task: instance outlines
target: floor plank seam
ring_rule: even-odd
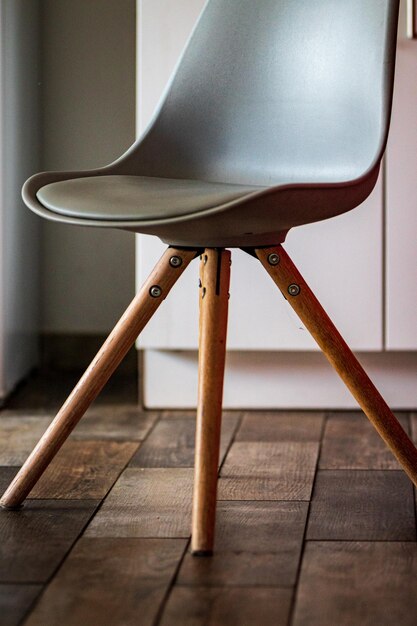
[[[405,539],[348,539],[306,539],[304,544],[317,543],[343,543],[350,544],[348,543],[363,544],[375,543],[388,544],[415,544],[417,540]]]
[[[415,486],[413,484],[413,490],[414,508],[415,527],[416,529],[416,542],[417,540],[417,490]]]
[[[415,485],[413,483],[413,488],[414,510],[415,524],[416,530],[416,542],[417,540],[417,489]],[[415,440],[414,433],[412,412],[410,411],[408,414],[408,424],[410,436],[412,441],[415,443]]]
[[[291,626],[294,622],[298,588],[300,580],[305,550],[307,543],[307,533],[311,509],[311,502],[313,498],[315,486],[319,469],[321,455],[326,427],[328,419],[328,414],[326,411],[325,413],[320,434],[319,445],[315,468],[314,477],[312,485],[310,499],[308,505],[304,530],[299,559],[295,581],[293,595],[288,618],[288,626]]]
[[[190,546],[191,538],[191,534],[186,543],[184,550],[178,563],[166,592],[162,600],[157,613],[154,621],[152,626],[159,626],[164,615],[165,610],[173,589],[176,585],[176,581],[178,577],[182,564],[188,552]]]
[[[243,417],[243,412],[238,412],[238,417],[236,421],[236,425],[233,432],[226,450],[223,456],[222,462],[219,466],[218,471],[218,477],[220,477],[221,472],[224,465],[227,457],[232,446],[235,441],[236,434],[237,434],[239,430],[242,423]]]
[[[320,473],[335,472],[357,472],[359,473],[384,472],[403,474],[404,470],[396,468],[391,469],[389,468],[384,469],[374,468],[353,468],[349,467],[345,468],[337,467],[339,468],[319,468]]]
[[[25,621],[29,617],[46,589],[47,585],[43,585],[39,593],[33,600],[28,607],[26,612],[18,622],[16,626],[24,626]]]
[[[156,411],[157,415],[157,417],[152,425],[149,429],[142,441],[141,439],[140,446],[144,444],[153,432],[161,420],[162,419],[161,415],[162,415],[161,411]],[[152,410],[147,412],[152,413]],[[148,411],[143,411],[146,412]]]
[[[99,504],[98,504],[96,509],[92,513],[80,530],[78,534],[65,553],[64,553],[62,558],[51,573],[47,580],[42,584],[42,589],[39,594],[35,599],[24,615],[20,621],[18,626],[23,625],[26,620],[37,606],[44,594],[47,589],[52,582],[59,571],[67,560],[70,554],[78,542],[82,537],[91,520],[94,516]]]
[[[257,583],[251,583],[246,584],[242,583],[227,586],[227,589],[251,589],[253,588],[270,589],[274,590],[279,589],[289,590],[293,589],[293,585],[278,584],[276,585]],[[185,589],[194,588],[201,588],[205,589],[216,588],[220,587],[222,585],[214,584],[211,585],[207,584],[199,584],[193,585],[182,583],[176,583],[174,588],[181,588]]]
[[[139,448],[141,444],[140,442],[136,449],[117,475],[114,481],[105,494],[102,498],[94,512],[89,520],[87,525],[84,529],[83,532],[100,511],[107,497],[111,492],[117,482],[125,470],[128,468],[129,464]]]

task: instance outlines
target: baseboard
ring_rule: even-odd
[[[235,352],[227,353],[224,395],[224,407],[230,409],[356,409],[358,405],[322,354],[301,352]],[[197,351],[169,351],[145,350],[143,357],[143,403],[148,409],[171,408],[195,408],[197,395]],[[363,353],[357,355],[373,381],[392,408],[400,410],[415,410],[417,406],[417,352]]]
[[[92,359],[106,339],[106,335],[98,334],[53,334],[50,333],[41,335],[41,368],[58,370],[63,371],[84,371],[90,363]],[[137,371],[137,364],[136,351],[133,347],[128,353],[120,365],[117,370],[119,374],[135,375]]]

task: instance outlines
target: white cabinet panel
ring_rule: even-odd
[[[417,247],[416,243],[417,231],[417,41],[407,41],[402,37],[398,44],[395,90],[392,123],[386,163],[387,215],[386,219],[387,233],[387,248],[386,335],[386,347],[391,350],[417,350]]]
[[[225,409],[338,409],[359,409],[357,403],[321,353],[311,353],[295,352],[277,353],[265,352],[228,352],[226,362],[223,405]],[[197,352],[146,350],[144,357],[144,403],[149,409],[186,408],[195,408],[197,396]],[[392,409],[407,410],[417,406],[417,352],[398,353],[368,353],[359,355],[361,362]]]
[[[370,198],[356,210],[328,221],[296,229],[290,232],[285,246],[353,349],[372,351],[382,349],[382,184],[379,183]],[[233,257],[228,344],[230,350],[315,350],[316,346],[306,331],[300,329],[293,313],[258,262],[240,251],[234,251]],[[141,131],[145,128],[156,106],[165,85],[205,0],[140,0],[139,5],[139,38],[138,117]],[[190,349],[197,347],[197,304],[198,262],[193,263],[141,337],[140,345],[145,348]],[[164,249],[164,245],[154,238],[139,236],[137,251],[138,285],[142,282]]]

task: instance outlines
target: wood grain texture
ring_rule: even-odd
[[[252,553],[283,553],[287,550],[296,555],[302,542],[305,527],[308,503],[302,502],[232,502],[219,501],[218,505],[217,546],[220,551],[237,552],[248,551]]]
[[[18,467],[6,466],[2,466],[4,467],[0,467],[0,492],[2,493],[7,487],[15,476],[19,469]],[[0,511],[1,514],[1,508]]]
[[[195,450],[195,430],[196,422],[195,418],[188,417],[184,418],[170,418],[160,420],[144,444],[139,449],[130,462],[130,467],[193,467]],[[222,462],[238,424],[239,416],[227,416],[222,419],[220,451],[220,463]]]
[[[311,442],[234,442],[231,448],[221,471],[218,498],[222,500],[309,500],[313,483],[318,455],[318,444]]]
[[[0,465],[18,466],[22,465],[41,436],[42,436],[52,420],[52,416],[42,415],[35,416],[31,415],[19,414],[15,415],[8,411],[7,415],[0,413]]]
[[[26,626],[64,625],[69,626],[89,626],[95,624],[109,626],[150,626],[154,623],[159,608],[185,548],[186,541],[173,539],[87,539],[80,540],[26,622]]]
[[[415,583],[417,576],[417,545],[413,543],[391,542],[359,543],[341,542],[312,542],[307,544],[304,556],[300,582],[297,595],[293,626],[395,626],[415,626],[417,613],[417,597]]]
[[[127,469],[123,473],[106,499],[100,510],[93,520],[86,532],[86,536],[117,537],[189,537],[191,526],[191,508],[193,473],[191,469],[178,468],[166,469],[145,468],[147,469]]]
[[[31,498],[44,499],[102,499],[111,488],[137,449],[139,442],[85,441],[69,441],[61,449],[33,489],[31,493]]]
[[[0,584],[0,618],[2,626],[18,626],[42,590],[42,585],[26,585]]]
[[[15,583],[39,583],[47,581],[64,557],[93,514],[98,505],[98,501],[43,501],[29,500],[20,511],[0,511],[0,582]]]
[[[193,501],[192,510],[192,551],[196,553],[209,553],[213,551],[217,492],[217,481],[219,461],[224,373],[225,365],[231,255],[229,251],[207,248],[201,257],[200,268],[200,293],[198,387]]]
[[[241,425],[236,435],[236,441],[265,441],[269,442],[274,441],[309,441],[316,442],[320,441],[324,420],[324,412],[294,411],[272,412],[264,412],[252,412],[244,414]]]
[[[196,419],[196,411],[193,409],[164,409],[159,412],[160,418],[163,419],[191,418]],[[222,419],[226,419],[236,417],[241,418],[242,412],[238,410],[228,409],[222,411]]]
[[[413,441],[417,443],[417,412],[414,411],[410,413],[411,430]]]
[[[256,625],[269,626],[287,626],[291,602],[292,590],[288,589],[253,587],[229,588],[214,587],[210,588],[198,587],[177,587],[172,591],[163,615],[161,626],[252,626]]]
[[[182,563],[177,583],[184,585],[217,586],[255,585],[292,586],[295,582],[304,533],[308,503],[274,502],[218,502],[216,537],[216,550],[211,558],[196,558],[188,553]]]
[[[327,419],[322,446],[319,465],[320,469],[351,469],[400,470],[401,466],[392,454],[364,414],[356,412],[331,413]],[[405,431],[409,433],[408,416],[397,416]]]
[[[91,440],[134,441],[143,441],[151,430],[159,416],[158,412],[140,410],[137,405],[115,404],[106,406],[96,405],[89,408],[82,419],[72,433],[70,438],[80,440],[86,439]]]
[[[107,339],[41,439],[1,499],[1,505],[9,507],[18,506],[27,496],[89,406],[99,393],[167,294],[194,257],[196,252],[188,250],[177,251],[173,248],[168,248],[149,277],[112,331]],[[171,267],[170,260],[173,255],[177,255],[182,261],[180,267]],[[151,297],[151,288],[156,285],[161,289],[161,297]]]
[[[282,246],[256,250],[256,255],[311,334],[327,358],[344,382],[362,409],[415,485],[417,486],[417,450],[412,442],[370,379],[310,289]],[[271,253],[279,255],[279,262],[276,266],[269,265],[268,258]],[[298,295],[290,295],[291,285],[299,289]]]
[[[416,541],[416,533],[412,485],[401,471],[369,471],[329,470],[318,472],[310,511],[307,533],[307,540],[333,540]]]

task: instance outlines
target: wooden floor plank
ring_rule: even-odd
[[[191,508],[193,477],[193,470],[185,468],[160,468],[130,469],[124,471],[86,532],[86,536],[119,537],[186,537],[190,536],[191,518]]]
[[[0,467],[0,493],[3,494],[20,468],[16,467],[9,467]],[[1,514],[1,509],[0,512]]]
[[[85,414],[70,436],[74,439],[125,441],[143,441],[151,430],[159,416],[158,412],[140,410],[137,405],[116,404],[114,405],[102,405],[98,404],[90,408]]]
[[[0,622],[2,626],[18,626],[43,588],[42,585],[24,585],[0,584]]]
[[[411,431],[412,437],[414,442],[417,443],[417,412],[412,412],[410,416],[411,426]]]
[[[102,406],[98,405],[87,411],[71,435],[71,439],[84,440],[141,441],[146,437],[158,417],[158,413],[142,411],[132,405],[112,405]],[[54,417],[54,413],[47,413],[43,411],[38,414],[34,411],[14,411],[8,410],[0,413],[0,466],[18,466],[22,465],[34,448]]]
[[[196,409],[168,409],[160,411],[160,419],[173,419],[196,418]],[[222,419],[235,418],[240,419],[242,415],[242,412],[237,410],[223,410],[222,415]]]
[[[23,464],[51,422],[53,416],[43,415],[38,416],[22,414],[18,415],[11,415],[9,411],[7,415],[0,413],[0,466],[19,466]]]
[[[324,412],[298,411],[266,412],[255,412],[244,413],[241,425],[236,435],[236,441],[250,441],[265,442],[277,441],[281,442],[286,441],[304,441],[317,442],[320,440],[325,416]]]
[[[330,413],[324,430],[324,412],[246,412],[236,434],[242,413],[225,411],[222,455],[235,435],[220,477],[215,555],[211,558],[184,557],[159,626],[287,625],[300,554],[304,554],[292,626],[392,626],[417,624],[416,576],[417,551],[413,494],[410,484],[364,417],[357,412]],[[34,493],[64,500],[30,500],[20,512],[0,511],[0,624],[17,626],[44,583],[57,571],[25,626],[54,626],[154,624],[183,554],[190,533],[195,411],[141,412],[120,378],[87,413]],[[0,411],[0,488],[4,490],[49,423],[74,381],[67,375],[35,379],[11,402],[12,409]],[[319,443],[324,431],[321,460],[311,507],[306,548],[302,551],[307,509],[315,474]],[[121,473],[94,520],[91,514]],[[412,435],[417,442],[417,412],[411,415]],[[90,519],[84,538],[71,547]],[[408,428],[407,415],[399,415],[404,427]],[[134,454],[131,468],[122,471]]]
[[[175,587],[170,596],[161,622],[161,626],[274,626],[287,626],[292,594],[292,590],[287,589],[254,587],[236,588],[230,588],[214,587],[210,588],[198,587]]]
[[[218,499],[223,500],[309,500],[311,494],[319,448],[316,442],[235,442],[231,447],[222,469],[218,490]]]
[[[401,469],[399,464],[370,422],[363,413],[353,412],[337,413],[329,415],[325,429],[320,460],[320,469],[373,469],[378,470]],[[409,432],[408,416],[399,416],[399,420],[405,430]]]
[[[177,582],[182,585],[213,586],[292,586],[295,582],[305,526],[308,504],[303,502],[218,502],[216,536],[214,556],[207,558],[197,558],[187,553],[181,567]]]
[[[77,544],[55,578],[26,622],[24,626],[91,626],[95,624],[107,626],[151,626],[154,622],[160,606],[186,545],[185,540],[171,539],[159,539],[83,538]]]
[[[137,449],[139,442],[84,441],[67,441],[61,449],[30,494],[30,498],[51,499],[102,499],[112,486]]]
[[[195,433],[195,417],[172,418],[161,419],[156,426],[146,441],[140,448],[133,458],[130,464],[131,467],[194,467]],[[226,416],[222,421],[222,427],[220,457],[220,464],[228,448],[237,426],[239,418],[236,414],[235,416]]]
[[[308,540],[335,540],[414,541],[416,537],[415,520],[412,483],[402,471],[375,471],[321,470],[317,475],[310,513],[307,534]]]
[[[307,544],[304,555],[299,588],[297,596],[293,626],[414,626],[417,622],[417,596],[416,591],[417,569],[417,547],[416,543],[386,542],[363,542],[359,543],[341,542],[312,542]]]
[[[40,583],[47,580],[62,560],[92,515],[98,505],[98,501],[44,501],[28,500],[20,511],[12,511],[0,510],[0,582],[9,583]]]

